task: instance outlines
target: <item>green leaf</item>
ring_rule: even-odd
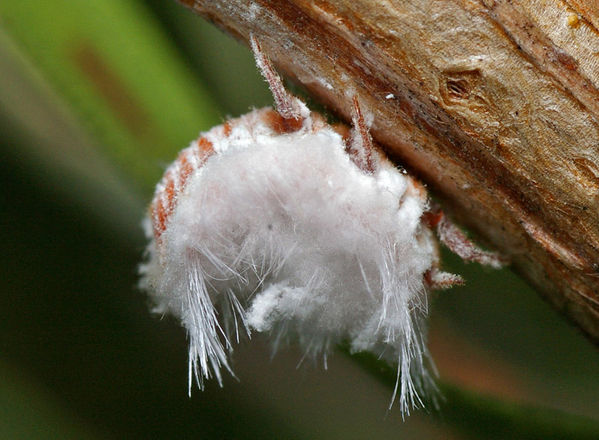
[[[0,21],[7,31],[29,55],[73,109],[86,129],[98,139],[108,157],[120,167],[146,190],[152,186],[162,172],[164,164],[171,161],[176,152],[188,144],[198,133],[218,123],[219,111],[206,92],[194,78],[158,24],[145,8],[135,1],[107,0],[96,2],[73,2],[65,0],[52,0],[44,1],[25,0],[0,3]]]

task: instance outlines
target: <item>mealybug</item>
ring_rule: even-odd
[[[228,356],[241,333],[268,332],[276,345],[293,336],[309,356],[325,355],[339,342],[347,342],[353,351],[371,351],[399,365],[397,388],[402,412],[420,404],[419,393],[432,383],[426,368],[425,322],[428,290],[461,284],[461,277],[440,271],[435,229],[441,240],[462,257],[497,267],[501,264],[499,256],[478,249],[436,209],[432,209],[424,186],[392,165],[374,146],[357,97],[353,97],[353,127],[350,131],[332,126],[286,90],[255,37],[250,38],[258,66],[270,86],[277,107],[256,110],[205,132],[178,156],[159,182],[150,208],[148,226],[148,260],[141,268],[143,288],[150,292],[159,313],[171,313],[179,317],[189,336],[189,388],[194,376],[201,388],[203,379],[215,376],[220,383],[222,368],[231,372]]]

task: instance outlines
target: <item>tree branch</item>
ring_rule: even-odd
[[[477,232],[513,260],[516,269],[595,340],[599,342],[599,89],[599,53],[598,8],[593,2],[542,0],[407,0],[399,2],[383,2],[371,0],[179,0],[241,40],[246,40],[253,31],[278,67],[346,119],[351,120],[351,95],[358,94],[361,104],[373,115],[372,135],[393,157],[419,175],[434,191],[455,218]]]

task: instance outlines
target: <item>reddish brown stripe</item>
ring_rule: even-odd
[[[166,229],[169,218],[176,206],[178,195],[185,187],[189,178],[194,171],[194,167],[189,159],[189,154],[197,154],[198,161],[196,167],[197,168],[201,167],[210,156],[214,153],[213,144],[206,137],[200,137],[197,142],[198,148],[197,153],[193,150],[186,149],[181,152],[175,162],[179,167],[169,169],[163,178],[164,188],[161,193],[155,195],[151,208],[151,214],[155,239],[158,241]],[[177,169],[177,174],[172,170]],[[177,181],[177,186],[174,185]]]
[[[204,137],[197,140],[199,152],[198,158],[199,160],[199,167],[203,166],[205,162],[214,152],[213,143],[206,138]]]
[[[185,150],[181,152],[177,160],[180,162],[179,186],[181,190],[184,188],[188,178],[193,171],[193,167],[189,162],[187,158],[188,152],[190,150]]]
[[[225,138],[230,136],[232,132],[232,128],[230,122],[231,121],[226,121],[223,126],[223,130]]]
[[[280,134],[291,133],[297,131],[302,127],[303,123],[303,119],[300,118],[296,119],[287,119],[282,116],[275,110],[270,110],[263,114],[264,121],[275,133]]]
[[[174,180],[171,172],[167,177],[167,183],[164,190],[166,197],[167,202],[166,213],[168,217],[174,207],[175,201],[175,195],[176,195],[175,191]]]
[[[162,193],[156,195],[152,204],[152,220],[155,239],[158,240],[162,234],[166,229],[167,221],[175,206],[175,197],[176,195],[172,173],[169,172],[165,177],[167,182]]]
[[[156,199],[152,205],[152,218],[154,237],[158,240],[166,228],[166,221],[167,217],[160,199]]]
[[[197,142],[201,156],[208,154],[208,155],[212,153],[214,151],[212,142],[210,142],[207,138],[203,137],[200,137]]]

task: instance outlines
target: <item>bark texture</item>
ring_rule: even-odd
[[[444,206],[457,220],[470,227],[511,258],[516,269],[597,342],[599,338],[599,119],[599,3],[594,0],[256,0],[179,0],[241,40],[246,40],[253,31],[277,66],[325,104],[350,120],[352,96],[357,94],[363,107],[373,116],[372,134],[393,158],[419,175],[444,202]]]

